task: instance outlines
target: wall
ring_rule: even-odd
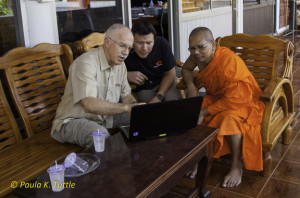
[[[180,31],[180,59],[181,61],[185,61],[188,57],[190,53],[189,53],[188,49],[189,45],[188,40],[189,35],[192,30],[197,27],[202,26],[209,28],[212,31],[214,38],[232,35],[232,13],[225,13],[225,14],[203,18],[181,22]]]
[[[275,29],[274,25],[275,23],[275,14],[274,12],[275,8],[273,4],[273,2],[262,2],[261,4],[251,5],[253,4],[249,5],[244,4],[244,14],[243,25],[244,33],[254,36],[256,36],[262,34],[270,34],[274,33]]]
[[[45,42],[55,44],[59,44],[58,35],[57,23],[56,19],[55,2],[38,3],[37,1],[29,0],[19,0],[20,5],[22,14],[22,26],[24,33],[24,39],[25,47],[33,47],[38,44]]]

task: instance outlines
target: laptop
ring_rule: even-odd
[[[132,140],[145,139],[149,139],[158,137],[162,137],[183,132],[189,129],[196,127],[203,99],[204,98],[201,96],[162,102],[135,106],[132,109],[131,113],[130,126],[119,126],[128,139]]]

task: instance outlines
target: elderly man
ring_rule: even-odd
[[[131,89],[127,80],[127,71],[124,62],[132,47],[133,41],[133,36],[129,28],[121,24],[114,24],[107,30],[104,45],[96,50],[91,51],[84,54],[77,58],[70,67],[70,75],[67,81],[64,94],[61,102],[58,107],[51,131],[51,136],[59,142],[68,142],[77,144],[83,147],[89,147],[93,145],[93,140],[91,133],[98,130],[105,131],[109,137],[107,129],[117,127],[122,124],[128,124],[130,119],[129,114],[136,102],[135,98],[131,95]]]
[[[156,32],[153,26],[149,22],[141,21],[133,24],[132,30],[134,37],[134,52],[129,54],[128,58],[124,61],[128,70],[128,81],[136,84],[139,86],[133,92],[138,96],[139,101],[149,103],[159,102],[163,100],[173,100],[181,98],[180,91],[176,89],[176,74],[174,66],[176,65],[176,61],[168,43],[165,39],[159,36],[156,36]]]
[[[222,47],[216,47],[216,43],[210,30],[204,27],[194,28],[189,37],[189,47],[190,55],[183,67],[182,71],[182,75],[187,85],[188,95],[190,97],[198,95],[199,93],[193,82],[194,77],[193,72],[194,68],[198,66],[199,72],[196,76],[200,82],[204,84],[207,94],[204,98],[202,107],[199,117],[198,124],[220,129],[214,140],[214,157],[217,158],[228,153],[232,153],[232,160],[231,169],[224,179],[223,187],[232,187],[237,186],[241,183],[242,173],[242,167],[241,158],[246,169],[252,170],[261,171],[263,167],[261,138],[260,131],[260,126],[265,105],[259,99],[261,91],[256,81],[241,58],[228,48]],[[197,166],[196,168],[187,175],[194,177],[197,171]]]

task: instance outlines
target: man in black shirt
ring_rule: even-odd
[[[140,102],[152,103],[164,100],[173,100],[181,98],[180,91],[176,89],[176,74],[175,69],[176,61],[168,43],[164,38],[156,35],[155,29],[149,22],[141,21],[134,24],[132,28],[134,39],[133,48],[134,46],[134,52],[130,53],[125,62],[128,72],[128,81],[136,84],[139,86],[134,91]]]

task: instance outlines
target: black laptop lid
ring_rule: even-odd
[[[130,124],[130,128],[129,139],[137,139],[150,138],[168,135],[177,133],[182,132],[195,127],[197,124],[198,119],[201,108],[203,98],[201,96],[189,98],[157,103],[148,104],[136,106],[132,108]]]

